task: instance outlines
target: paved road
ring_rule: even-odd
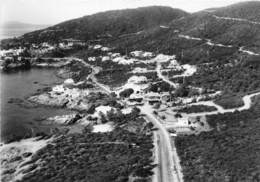
[[[234,21],[245,22],[253,24],[260,25],[260,22],[248,20],[248,19],[237,18],[231,17],[226,17],[214,15],[212,16],[217,19],[228,20]]]
[[[161,179],[161,163],[158,161],[161,161],[159,154],[160,137],[158,134],[158,131],[154,131],[153,134],[154,139],[153,137],[154,151],[154,164],[155,164],[158,166],[153,169],[154,174],[152,178],[152,182],[159,182],[163,181]]]
[[[156,160],[158,160],[158,167],[156,171],[155,169],[155,176],[153,179],[154,182],[182,182],[181,168],[179,164],[178,165],[174,159],[178,158],[176,151],[176,149],[174,154],[171,143],[171,140],[168,132],[159,121],[155,118],[151,112],[151,108],[144,106],[140,108],[141,112],[146,115],[145,117],[148,121],[153,123],[156,128],[158,128],[158,129],[155,133],[155,139],[154,143],[155,143]],[[100,68],[96,67],[93,66],[88,64],[82,60],[78,59],[78,61],[82,62],[85,65],[91,67],[93,71],[92,72],[87,78],[91,78],[93,82],[106,92],[111,94],[111,92],[110,88],[98,82],[95,76],[100,70]]]
[[[250,109],[252,105],[252,98],[258,95],[260,95],[260,92],[257,92],[255,93],[243,96],[242,100],[243,100],[244,105],[240,107],[230,109],[226,109],[221,106],[217,104],[212,101],[202,101],[190,104],[188,105],[199,105],[212,106],[216,108],[217,109],[216,111],[206,112],[194,113],[184,114],[183,112],[183,115],[188,115],[186,116],[192,117],[208,115],[213,115],[221,113],[231,113],[237,111],[241,111]]]
[[[160,139],[159,146],[159,153],[158,151],[159,159],[159,164],[161,179],[162,182],[182,182],[183,180],[182,178],[181,167],[177,160],[176,160],[178,157],[175,149],[173,150],[172,148],[171,141],[168,131],[165,128],[153,115],[149,106],[145,105],[145,106],[140,107],[142,113],[146,114],[146,119],[154,124],[155,127],[158,128],[158,135]]]

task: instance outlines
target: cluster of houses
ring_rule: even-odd
[[[84,42],[79,40],[71,39],[63,39],[57,44],[52,44],[45,42],[38,44],[30,44],[30,46],[15,48],[10,49],[6,50],[0,50],[0,65],[1,69],[5,70],[5,68],[18,68],[24,66],[25,62],[27,65],[28,60],[31,57],[38,57],[42,55],[53,51],[56,49],[64,49],[64,50],[73,48],[73,46],[84,46],[87,44]]]
[[[9,63],[8,64],[17,62],[20,65],[22,61],[22,57],[20,56],[24,51],[24,49],[23,48],[19,48],[17,49],[1,50],[0,51],[0,67],[1,69],[5,69],[5,68],[7,64],[5,63]],[[8,65],[11,66],[16,67],[16,65]]]
[[[115,90],[115,91],[118,95],[121,91],[128,89],[133,89],[133,93],[128,97],[130,98],[126,98],[126,103],[127,101],[128,105],[142,105],[146,102],[147,102],[151,105],[158,103],[168,102],[166,101],[169,100],[169,96],[170,97],[169,93],[163,93],[151,92],[149,91],[150,87],[150,84],[148,79],[144,76],[134,76],[130,77],[125,85]]]
[[[91,48],[95,50],[100,50],[107,53],[106,54],[105,56],[94,57],[90,57],[89,56],[88,61],[93,62],[100,60],[103,62],[107,61],[111,61],[120,64],[125,65],[129,65],[137,63],[145,63],[150,64],[160,62],[166,62],[170,61],[169,69],[170,68],[175,68],[177,69],[178,64],[175,58],[175,56],[170,56],[162,54],[156,55],[156,54],[152,52],[142,51],[134,51],[130,52],[128,56],[124,55],[124,56],[119,53],[115,53],[111,52],[112,48],[104,47],[100,45],[96,45],[92,46],[89,46],[89,48]]]
[[[155,57],[155,54],[153,52],[139,51],[132,51],[131,53],[130,51],[130,56],[135,57],[133,58],[144,59],[151,59]]]
[[[52,51],[56,49],[56,48],[65,49],[70,49],[74,46],[84,46],[87,44],[83,41],[74,39],[69,38],[71,39],[65,39],[61,40],[58,44],[51,44],[47,42],[45,42],[38,44],[34,44],[36,43],[31,44],[29,48],[24,48],[20,47],[15,49],[4,50],[0,50],[0,56],[1,60],[4,60],[5,58],[10,59],[11,57],[18,56],[26,49],[32,56],[38,56]]]
[[[8,57],[19,56],[24,50],[24,49],[20,47],[21,48],[16,49],[2,50],[0,50],[0,58],[3,59],[3,58]]]
[[[45,42],[42,43],[37,45],[33,43],[30,49],[30,53],[33,55],[31,56],[39,56],[46,53],[50,52],[56,49],[60,49],[67,50],[71,49],[76,46],[85,46],[88,44],[84,41],[70,38],[68,39],[63,39],[58,43],[56,44],[52,44]]]

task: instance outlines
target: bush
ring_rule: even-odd
[[[174,94],[176,97],[187,97],[189,94],[189,88],[183,85],[182,85],[178,88],[177,88]]]
[[[130,97],[130,95],[134,93],[134,90],[131,88],[127,89],[126,89],[122,91],[119,93],[120,97],[126,98]]]
[[[153,92],[168,92],[173,90],[173,88],[170,84],[163,81],[160,82],[151,84],[150,91]]]

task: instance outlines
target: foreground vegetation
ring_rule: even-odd
[[[198,135],[182,136],[176,139],[177,150],[181,160],[181,165],[183,166],[184,180],[187,181],[193,181],[197,182],[206,181],[208,182],[219,181],[253,182],[260,181],[260,175],[259,171],[260,161],[260,155],[259,151],[260,143],[259,139],[260,137],[260,111],[260,98],[258,97],[255,101],[253,107],[249,110],[240,112],[221,114],[210,116],[207,117],[208,123],[214,129],[210,132],[202,133]]]
[[[27,174],[21,181],[40,181],[44,182],[49,181],[53,182],[58,181],[77,181],[100,182],[106,182],[110,181],[117,182],[125,182],[130,179],[136,182],[141,181],[149,181],[154,167],[152,157],[152,150],[153,146],[151,133],[152,125],[146,124],[144,120],[140,118],[137,110],[134,110],[133,113],[125,115],[119,114],[112,114],[109,118],[115,122],[120,120],[120,123],[115,123],[116,127],[112,132],[104,133],[91,133],[88,126],[86,127],[83,133],[70,134],[59,136],[54,142],[38,152],[33,156],[32,160],[27,163],[33,164],[24,172],[29,172],[39,167],[37,170]]]

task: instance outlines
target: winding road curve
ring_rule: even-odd
[[[186,114],[189,116],[198,116],[209,115],[213,115],[221,113],[231,113],[237,111],[241,111],[250,109],[250,108],[252,104],[252,98],[258,95],[260,95],[260,92],[259,92],[251,94],[247,95],[246,95],[242,98],[244,105],[240,107],[236,108],[229,109],[225,109],[221,106],[217,104],[212,101],[203,101],[195,103],[189,104],[189,106],[194,105],[199,105],[212,106],[216,108],[218,110],[216,111],[209,112],[195,113]]]
[[[246,22],[251,24],[260,25],[260,22],[248,20],[249,19],[235,18],[229,17],[225,17],[214,15],[213,16],[214,18],[219,19],[226,20],[237,21],[242,22]]]
[[[207,42],[205,43],[210,46],[222,47],[231,48],[236,46],[230,45],[226,45],[218,43],[214,43],[211,39],[206,39]],[[246,49],[242,46],[243,47],[239,47],[238,51],[242,52],[246,54],[251,55],[259,56],[260,54]],[[195,37],[192,37],[188,35],[179,34],[179,37],[182,38],[190,40],[203,41],[205,41],[201,38]]]
[[[209,112],[193,113],[187,114],[185,115],[192,116],[197,116],[210,115],[214,115],[220,113],[229,113],[237,111],[241,111],[250,109],[250,108],[252,104],[252,97],[259,95],[260,95],[260,92],[259,92],[251,94],[247,95],[246,95],[242,98],[244,105],[240,107],[236,108],[229,109],[225,109],[221,106],[217,104],[212,101],[203,101],[190,104],[189,105],[189,106],[194,105],[199,105],[212,106],[216,108],[218,110],[216,111]],[[160,78],[164,81],[176,88],[178,85],[175,83],[171,81],[164,76],[162,75],[161,64],[159,63],[158,62],[156,70],[159,78]]]

